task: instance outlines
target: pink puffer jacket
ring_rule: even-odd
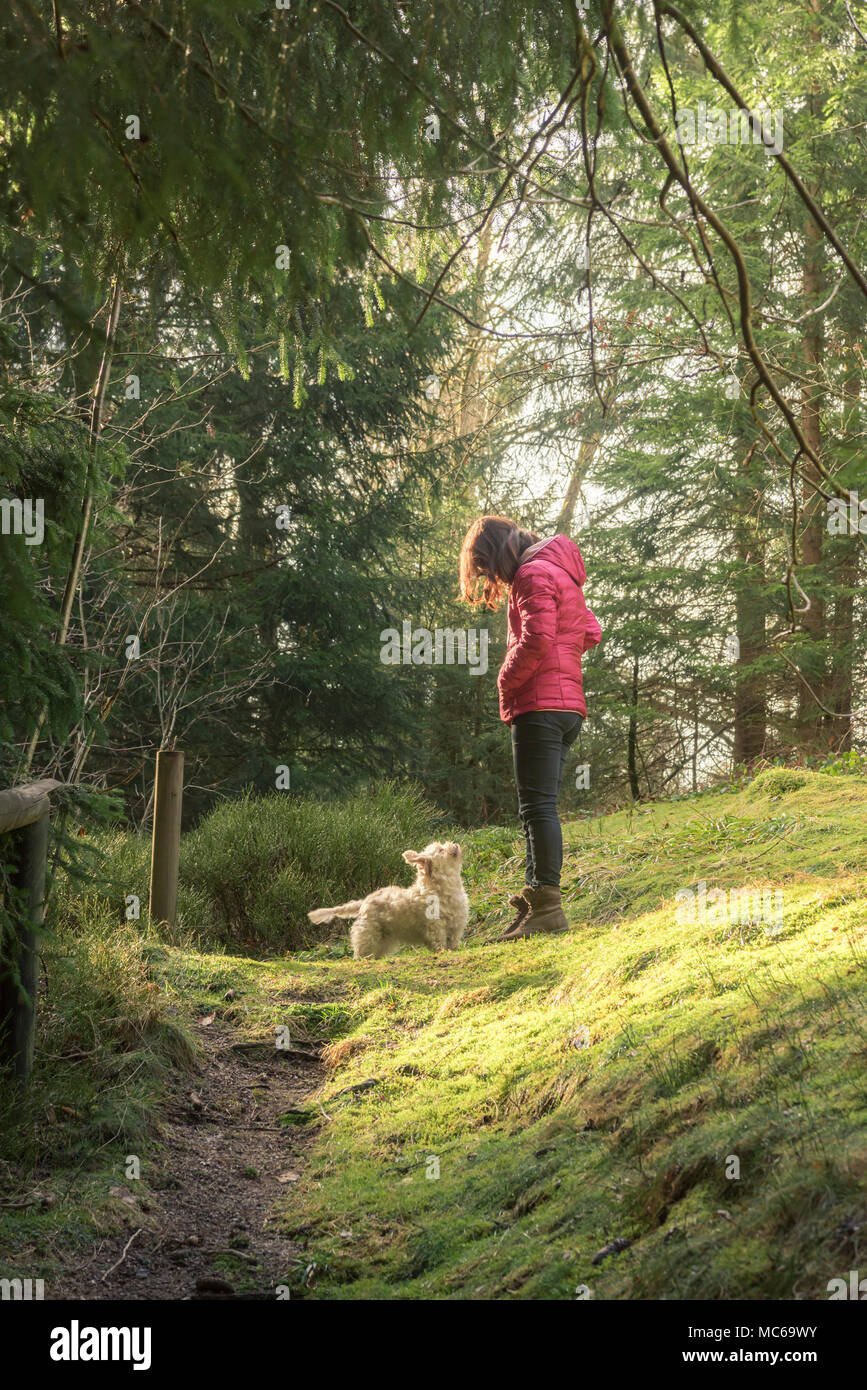
[[[509,725],[520,713],[542,709],[574,710],[586,715],[581,662],[582,653],[600,641],[601,627],[583,599],[585,568],[578,546],[564,534],[535,543],[523,555],[511,587],[508,605],[508,637],[506,655],[498,677],[501,719]]]

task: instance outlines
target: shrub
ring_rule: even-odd
[[[140,921],[146,921],[147,913],[151,845],[149,836],[133,833],[116,827],[109,830],[97,830],[89,840],[99,858],[90,879],[84,881],[61,868],[54,877],[47,906],[47,919],[72,935],[88,933],[96,922],[110,919],[119,925],[126,921],[127,897],[133,895],[139,898]]]
[[[829,756],[820,764],[819,771],[828,775],[839,776],[844,775],[867,776],[867,753],[853,749],[843,753]]]
[[[810,772],[782,767],[768,769],[760,773],[754,780],[749,789],[749,796],[778,796],[799,790],[808,784],[812,776]]]

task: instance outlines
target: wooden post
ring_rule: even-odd
[[[161,750],[157,752],[149,904],[150,920],[155,923],[164,922],[174,926],[177,906],[184,755],[181,751]]]
[[[11,1063],[17,1079],[26,1083],[32,1071],[34,1053],[39,954],[36,936],[43,920],[45,875],[49,834],[49,818],[47,814],[37,821],[15,833],[20,855],[17,871],[11,877],[11,884],[24,895],[25,906],[20,919],[17,950],[18,986],[9,978],[0,987],[0,1016],[6,1023],[2,1045],[6,1061]]]
[[[45,875],[49,834],[49,793],[61,784],[51,779],[0,792],[0,834],[11,834],[15,867],[9,878],[16,900],[8,905],[15,928],[15,937],[9,944],[11,959],[5,963],[0,985],[0,1065],[10,1066],[19,1082],[27,1082],[33,1067],[38,981],[38,934],[43,920]]]

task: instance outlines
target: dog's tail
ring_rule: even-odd
[[[310,921],[315,924],[325,923],[335,918],[349,919],[358,916],[363,900],[354,900],[341,905],[313,910],[307,914]]]

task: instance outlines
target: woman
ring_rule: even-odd
[[[508,637],[506,655],[498,677],[500,716],[510,726],[520,817],[526,840],[525,888],[509,900],[518,913],[502,940],[515,941],[541,932],[554,933],[568,929],[560,898],[562,839],[557,802],[567,756],[586,715],[581,666],[582,653],[599,642],[602,630],[583,597],[585,569],[579,548],[564,535],[542,539],[504,517],[484,516],[470,526],[460,556],[460,590],[465,601],[494,609],[508,588]]]

